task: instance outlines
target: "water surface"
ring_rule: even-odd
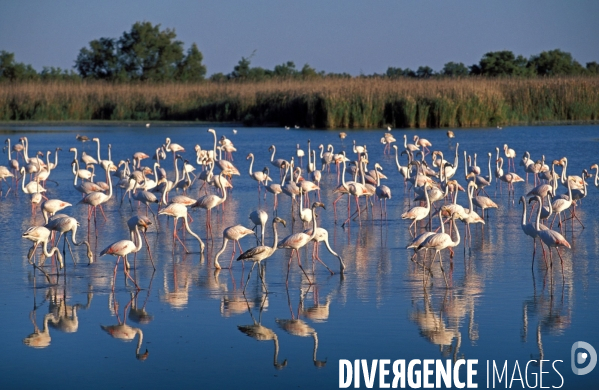
[[[241,172],[223,211],[213,212],[213,238],[206,232],[205,211],[192,211],[192,227],[207,243],[206,255],[200,256],[198,243],[187,234],[185,243],[193,253],[185,254],[179,245],[173,250],[171,221],[159,216],[159,229],[150,229],[148,237],[156,268],[154,273],[145,247],[138,253],[134,275],[142,290],[137,294],[132,283],[125,281],[120,265],[113,285],[114,257],[104,256],[88,267],[84,250],[75,250],[76,267],[67,250],[66,269],[58,278],[49,260],[45,263],[49,278],[29,264],[26,256],[31,243],[20,236],[28,227],[44,224],[41,215],[31,216],[29,197],[11,192],[0,200],[0,295],[4,320],[0,330],[2,388],[40,388],[59,380],[64,388],[166,387],[176,383],[179,388],[212,388],[240,386],[252,388],[338,388],[338,359],[480,359],[479,386],[485,387],[483,365],[486,360],[526,362],[531,359],[563,360],[560,370],[567,388],[587,387],[599,380],[599,368],[585,376],[575,376],[570,369],[570,346],[579,339],[599,347],[596,325],[599,318],[599,240],[599,192],[589,179],[588,196],[577,211],[586,229],[568,223],[567,238],[573,249],[562,251],[565,270],[563,280],[557,257],[553,271],[547,271],[538,251],[535,266],[531,270],[532,242],[520,229],[521,208],[517,199],[533,187],[532,182],[516,184],[516,203],[496,190],[494,183],[488,191],[500,208],[492,211],[484,229],[473,227],[472,250],[465,249],[462,240],[450,265],[448,252],[443,252],[444,265],[450,269],[450,288],[446,288],[438,265],[434,267],[432,281],[423,287],[422,270],[409,260],[413,252],[404,248],[410,240],[409,223],[400,217],[410,206],[410,197],[395,166],[394,156],[382,155],[381,131],[349,131],[345,141],[334,131],[239,128],[236,135],[226,126],[216,132],[231,139],[238,150],[234,162]],[[258,208],[272,209],[272,196],[258,198],[256,183],[248,177],[247,153],[256,155],[255,170],[270,165],[269,145],[277,145],[277,158],[291,158],[298,142],[306,152],[308,138],[314,146],[331,144],[355,160],[351,141],[368,145],[370,162],[380,162],[393,195],[386,218],[381,219],[378,208],[344,229],[334,221],[332,189],[337,186],[335,168],[323,178],[321,196],[327,210],[318,209],[318,224],[328,229],[331,247],[342,256],[348,268],[340,276],[337,260],[321,245],[320,256],[336,272],[333,276],[317,263],[312,275],[311,245],[301,251],[302,260],[315,284],[309,285],[294,260],[286,286],[288,250],[278,250],[265,264],[266,295],[255,271],[243,295],[249,264],[244,269],[239,263],[215,273],[212,261],[222,242],[222,229],[240,223],[250,228],[249,213]],[[182,155],[195,164],[194,144],[211,150],[214,138],[202,127],[9,127],[0,129],[14,144],[21,136],[28,136],[31,155],[60,147],[58,168],[52,173],[47,193],[50,198],[58,198],[74,204],[64,211],[80,220],[80,236],[90,238],[96,257],[105,246],[128,237],[126,220],[137,212],[126,203],[120,206],[120,192],[105,206],[106,222],[98,213],[96,240],[94,226],[88,227],[87,209],[72,186],[70,146],[96,156],[95,144],[75,141],[77,133],[101,138],[104,159],[110,142],[113,162],[129,158],[137,150],[150,154],[169,137],[187,150]],[[517,152],[516,166],[525,149],[537,160],[544,154],[548,162],[568,156],[568,174],[578,174],[599,161],[599,126],[538,127],[456,130],[456,138],[449,143],[444,130],[392,131],[402,149],[403,134],[425,137],[452,162],[455,143],[460,142],[460,168],[456,177],[464,185],[462,150],[478,154],[478,164],[487,175],[487,154],[506,143]],[[139,336],[129,343],[113,337],[101,327],[122,323],[141,330],[143,338],[137,352]],[[291,223],[290,199],[280,195],[279,216],[288,221],[287,228],[279,228],[279,237],[301,230],[300,222]],[[239,330],[239,326],[261,324],[277,336],[260,342]],[[299,319],[304,326],[302,336],[285,330],[285,321]],[[38,328],[38,349],[23,342]],[[338,202],[339,218],[346,217],[346,198]],[[240,241],[244,249],[254,246],[256,241],[249,236]],[[171,154],[162,165],[174,176]],[[220,262],[227,266],[232,247],[230,243]],[[550,374],[547,383],[559,386],[559,377]],[[196,182],[188,194],[197,199],[199,186]],[[266,244],[273,243],[269,222]],[[467,205],[467,197],[460,192],[459,203]],[[271,176],[278,179],[279,173],[271,168]]]

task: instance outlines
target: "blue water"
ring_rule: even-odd
[[[383,155],[382,130],[347,131],[347,138],[341,141],[337,131],[253,128],[217,127],[216,132],[232,140],[237,150],[233,162],[242,174],[232,180],[234,188],[223,211],[212,213],[213,238],[206,232],[205,211],[193,211],[191,227],[207,244],[205,255],[200,256],[198,242],[187,234],[185,243],[192,253],[186,254],[178,244],[173,251],[172,222],[159,216],[159,229],[151,228],[147,233],[157,271],[152,270],[145,243],[136,260],[135,279],[142,289],[138,293],[119,268],[113,285],[114,257],[104,256],[88,266],[84,249],[75,249],[76,266],[67,250],[66,269],[58,275],[49,258],[44,268],[49,278],[29,264],[26,254],[32,243],[20,237],[27,228],[44,224],[39,211],[32,218],[29,197],[13,189],[0,200],[0,300],[4,319],[0,328],[0,388],[42,388],[59,384],[63,388],[105,388],[126,387],[229,388],[234,386],[254,388],[338,388],[340,359],[478,359],[478,387],[486,387],[486,360],[507,361],[510,377],[516,359],[522,368],[530,359],[564,360],[556,365],[566,388],[591,388],[599,379],[599,367],[586,376],[575,376],[570,368],[570,347],[579,339],[599,348],[597,301],[599,297],[599,192],[589,178],[588,194],[577,211],[586,228],[568,222],[566,236],[573,249],[560,250],[565,262],[563,276],[554,252],[554,270],[546,270],[538,244],[535,265],[531,270],[532,240],[520,230],[521,208],[517,200],[533,187],[532,182],[516,184],[515,203],[505,191],[495,193],[495,183],[487,190],[500,208],[492,211],[484,229],[473,226],[472,249],[464,248],[462,223],[458,224],[462,237],[451,266],[447,250],[442,253],[451,286],[446,288],[438,264],[432,268],[433,278],[424,288],[421,268],[410,261],[408,222],[400,217],[410,206],[410,197],[396,168],[394,157]],[[269,145],[277,145],[276,158],[291,158],[298,143],[306,153],[308,138],[314,146],[331,144],[353,160],[352,141],[368,145],[370,168],[379,161],[392,193],[386,218],[381,219],[378,207],[344,229],[334,221],[332,190],[337,184],[334,165],[331,174],[323,174],[321,198],[327,210],[318,209],[318,223],[329,231],[330,246],[342,256],[347,267],[341,276],[337,260],[321,245],[320,256],[336,273],[332,276],[318,262],[312,275],[311,245],[299,252],[314,285],[309,285],[294,259],[286,286],[287,262],[292,252],[281,249],[265,262],[266,295],[255,270],[243,295],[249,266],[234,262],[232,270],[214,271],[213,260],[222,243],[221,230],[236,223],[251,227],[248,214],[259,207],[272,211],[272,196],[258,198],[256,183],[248,177],[247,153],[256,155],[254,171],[268,165],[275,180],[280,176],[270,164]],[[77,204],[82,196],[73,189],[70,146],[96,156],[96,143],[80,143],[74,138],[78,134],[101,138],[102,158],[107,157],[107,145],[112,143],[112,160],[118,162],[141,150],[151,155],[167,136],[187,149],[182,155],[195,165],[194,144],[210,150],[214,141],[206,127],[176,126],[2,126],[0,132],[14,144],[24,135],[29,139],[29,155],[61,147],[58,168],[49,176],[59,184],[47,183],[47,196],[74,204],[63,211],[80,221],[79,238],[90,238],[95,256],[110,243],[128,238],[126,222],[135,213],[126,200],[121,207],[119,191],[104,208],[107,221],[98,212],[96,241],[94,225],[88,226],[86,205]],[[518,174],[525,176],[518,163],[525,150],[536,160],[545,155],[547,162],[568,156],[568,173],[577,175],[599,161],[599,125],[456,130],[456,138],[449,143],[444,130],[393,131],[401,151],[404,134],[426,138],[452,162],[455,145],[459,141],[460,158],[457,179],[465,186],[462,152],[477,153],[483,175],[487,175],[487,154],[506,143],[517,152]],[[143,331],[141,349],[136,353],[139,335],[128,343],[113,337],[100,327],[123,323]],[[275,341],[259,341],[239,331],[238,325],[253,325],[255,320],[276,334],[279,351],[274,362]],[[291,223],[290,198],[280,195],[278,215],[288,222],[286,229],[279,225],[279,238],[300,230],[300,222]],[[279,323],[298,318],[308,327],[304,337],[287,332]],[[44,337],[43,348],[33,348],[23,342],[37,327]],[[558,386],[561,378],[549,367],[543,385]],[[345,197],[336,205],[340,221],[347,216]],[[175,176],[171,153],[163,163],[171,179]],[[257,244],[251,236],[240,240],[244,250]],[[232,247],[231,242],[219,262],[228,265]],[[51,319],[66,319],[71,328],[60,328]],[[131,308],[143,309],[148,313],[141,322]],[[197,182],[187,195],[199,198]],[[273,236],[268,222],[266,244],[271,245]],[[467,197],[461,192],[457,202],[467,206]],[[96,172],[102,179],[105,173],[99,167]]]

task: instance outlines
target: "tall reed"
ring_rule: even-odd
[[[590,121],[599,119],[599,77],[569,77],[565,78],[513,79],[495,79],[479,78],[418,80],[408,79],[327,79],[308,81],[281,80],[256,83],[216,83],[114,84],[99,82],[70,83],[66,82],[0,83],[0,120],[7,121],[31,120],[36,121],[135,120],[156,120],[242,122],[248,125],[297,125],[316,128],[379,128],[389,126],[399,128],[491,126],[542,121]]]

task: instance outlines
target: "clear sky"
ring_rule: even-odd
[[[438,71],[449,61],[462,62],[468,66],[478,62],[487,51],[509,50],[526,57],[557,48],[569,53],[584,66],[589,61],[599,61],[599,1],[527,0],[274,0],[169,0],[110,0],[96,1],[74,0],[0,0],[0,49],[15,53],[17,61],[32,65],[39,71],[44,65],[71,69],[80,49],[94,39],[102,37],[118,38],[137,21],[147,21],[175,30],[186,49],[195,41],[203,54],[209,75],[217,72],[230,73],[242,56],[247,57],[256,49],[251,65],[270,68],[290,60],[300,69],[306,62],[319,71],[361,74],[384,73],[389,66],[415,69],[425,64]]]

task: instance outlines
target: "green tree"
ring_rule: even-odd
[[[513,52],[505,50],[504,51],[492,52],[486,53],[480,61],[478,65],[473,65],[471,68],[471,74],[478,74],[486,76],[529,76],[534,74],[534,69],[527,67],[528,62],[524,57],[520,55],[516,57]]]
[[[253,54],[248,58],[242,57],[240,61],[238,63],[234,68],[233,72],[230,74],[230,78],[233,79],[239,79],[243,80],[249,78],[250,70],[251,58]]]
[[[470,73],[469,72],[468,68],[462,63],[449,62],[444,65],[444,66],[441,72],[441,74],[445,76],[454,77],[466,76]]]
[[[182,81],[193,81],[195,82],[203,80],[206,74],[206,66],[202,64],[203,56],[194,42],[191,47],[187,52],[187,54],[181,62],[177,64],[177,70],[175,78]]]
[[[172,79],[176,71],[176,64],[181,62],[184,56],[183,51],[183,42],[174,39],[177,37],[175,31],[170,29],[160,30],[160,24],[154,26],[149,22],[136,22],[132,27],[130,32],[124,32],[122,37],[118,39],[119,51],[119,61],[128,78],[134,80],[142,80],[163,81]]]
[[[14,53],[11,53],[4,51],[0,51],[0,81],[22,81],[37,80],[39,76],[35,69],[30,65],[22,63],[17,63],[14,58]]]
[[[302,78],[305,79],[314,79],[318,77],[322,77],[324,73],[323,71],[319,73],[307,63],[305,63],[300,72]]]
[[[41,71],[39,75],[42,80],[47,81],[80,81],[81,77],[76,73],[71,70],[69,71],[65,69],[64,70],[59,67],[55,68],[56,67],[44,67],[42,71]]]
[[[558,49],[554,49],[556,50],[544,51],[538,55],[530,57],[529,66],[535,70],[538,75],[543,76],[568,75],[574,75],[584,73],[584,68],[578,62],[573,59],[570,53],[564,52]]]
[[[416,78],[417,76],[416,72],[410,69],[411,68],[407,68],[402,71],[402,75],[405,77]]]
[[[75,67],[83,79],[84,78],[112,80],[116,78],[120,68],[119,63],[116,41],[111,38],[100,38],[89,43],[89,49],[85,47],[81,49],[75,62]]]
[[[227,76],[221,72],[217,72],[219,73],[215,73],[210,76],[209,80],[215,82],[223,82],[228,80]]]
[[[289,61],[285,63],[280,65],[276,65],[274,68],[273,73],[274,77],[289,78],[297,76],[298,72],[295,65],[293,61]]]
[[[419,67],[416,72],[416,76],[419,78],[428,78],[432,77],[435,73],[433,69],[428,66],[419,66]]]
[[[586,69],[588,73],[595,75],[599,75],[599,64],[595,61],[591,61],[593,62],[587,62],[586,65]]]
[[[388,67],[386,72],[385,75],[389,78],[398,78],[403,76],[403,71],[401,68],[397,67]]]

